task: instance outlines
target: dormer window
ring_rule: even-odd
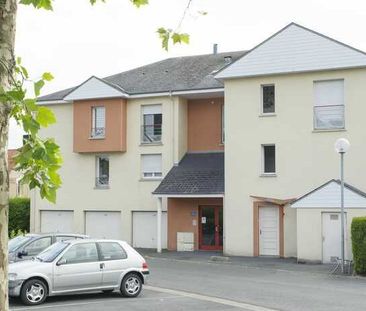
[[[92,119],[91,138],[97,139],[106,137],[105,136],[105,107],[103,106],[98,106],[96,107],[92,107]]]

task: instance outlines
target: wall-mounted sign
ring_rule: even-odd
[[[191,216],[195,217],[196,215],[197,217],[197,211],[191,211]]]
[[[197,226],[197,221],[198,220],[194,219],[192,221],[192,226]]]
[[[206,217],[201,217],[201,222],[202,224],[206,224]]]

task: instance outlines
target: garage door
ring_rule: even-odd
[[[133,246],[137,248],[157,248],[156,236],[157,237],[157,212],[133,212]],[[162,248],[167,248],[167,213],[163,211],[162,216]]]
[[[41,232],[47,233],[53,232],[72,233],[73,231],[73,211],[41,211]]]
[[[108,239],[121,239],[121,227],[122,229],[121,220],[121,212],[115,212],[107,211],[109,212],[95,211],[86,211],[85,214],[85,233],[93,238]]]

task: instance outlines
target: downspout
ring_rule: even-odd
[[[171,106],[172,106],[171,110],[172,118],[172,125],[171,123],[172,129],[172,162],[174,166],[175,164],[175,147],[176,149],[175,142],[175,112],[174,103],[174,99],[172,95],[172,90],[169,90],[169,95],[171,102]]]

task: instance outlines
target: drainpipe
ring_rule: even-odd
[[[161,234],[162,212],[162,199],[163,198],[159,197],[157,199],[157,253],[161,253],[162,251],[162,241]]]

